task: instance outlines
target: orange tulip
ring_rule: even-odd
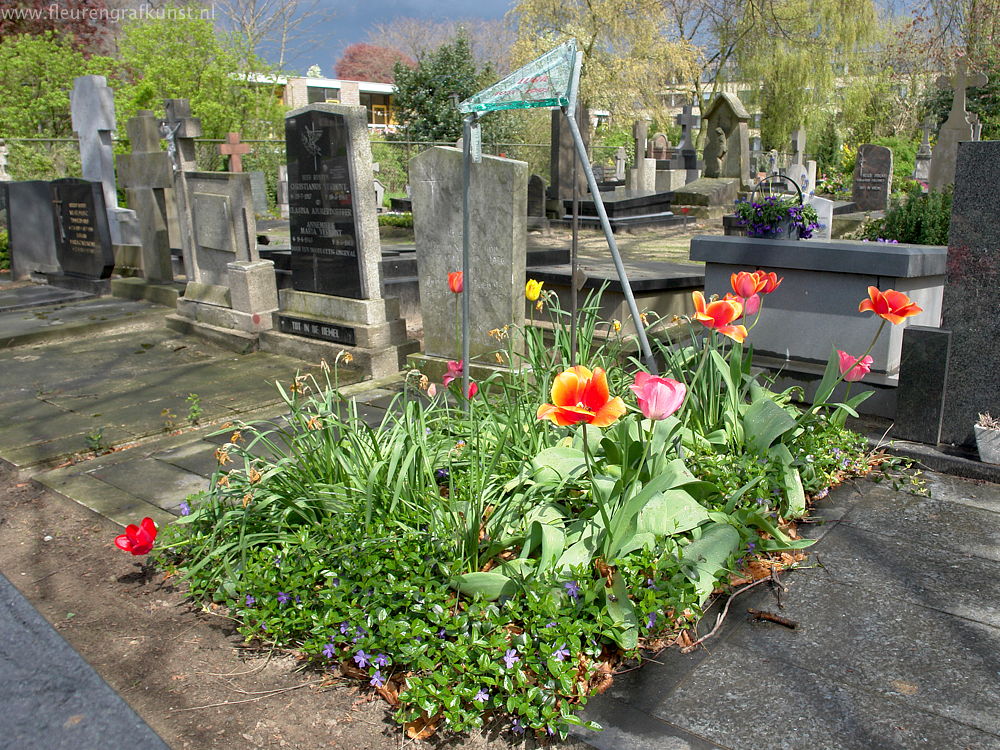
[[[448,274],[448,284],[449,288],[453,293],[458,294],[462,293],[464,287],[463,278],[463,272],[459,271],[455,271]]]
[[[720,333],[738,342],[742,342],[747,337],[747,329],[742,325],[732,325],[733,321],[739,319],[743,313],[743,305],[735,299],[719,300],[706,304],[703,293],[695,290],[692,294],[696,312],[693,319],[699,320],[707,327],[715,329]]]
[[[758,277],[759,272],[753,272],[740,271],[740,272],[731,274],[731,284],[734,292],[737,297],[748,298],[763,290],[765,283],[765,279]]]
[[[916,315],[923,311],[921,307],[912,302],[906,294],[890,289],[884,292],[873,286],[868,286],[869,299],[863,300],[859,305],[859,312],[871,311],[894,325],[901,323],[905,318]]]
[[[610,398],[606,373],[602,368],[597,368],[592,372],[584,366],[578,365],[564,371],[556,377],[551,390],[552,403],[540,406],[537,412],[537,419],[548,419],[560,426],[568,426],[581,423],[591,424],[597,427],[606,427],[612,424],[626,412],[625,402],[619,397]]]

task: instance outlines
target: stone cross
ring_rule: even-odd
[[[922,129],[923,133],[922,141],[915,156],[915,166],[912,178],[921,184],[925,192],[930,178],[932,151],[930,145],[930,132],[935,123],[934,117],[927,117],[924,122]]]
[[[234,172],[242,172],[242,155],[249,153],[250,149],[250,145],[240,142],[240,134],[236,132],[231,132],[227,134],[225,143],[219,145],[219,153],[230,157],[229,171]]]
[[[806,133],[801,126],[792,132],[791,139],[793,154],[793,164],[804,164]]]
[[[691,138],[692,129],[699,124],[700,117],[693,114],[693,109],[691,105],[686,105],[682,108],[682,112],[675,117],[675,120],[680,127],[682,132],[680,141],[677,147],[678,150],[693,149]]]
[[[143,274],[147,281],[158,283],[169,283],[173,281],[172,263],[169,238],[171,225],[176,226],[178,219],[174,188],[173,162],[170,155],[160,149],[161,124],[151,111],[141,110],[126,123],[132,153],[119,156],[118,162],[121,181],[127,192],[128,203],[137,214],[141,236]]]
[[[615,154],[615,180],[620,181],[625,179],[627,156],[626,149],[623,147],[617,147]]]
[[[648,121],[644,119],[635,120],[633,127],[633,134],[635,142],[635,152],[637,165],[640,160],[646,156],[648,135]]]
[[[982,125],[978,115],[975,113],[970,113],[969,118],[973,128],[973,141],[980,141],[981,137]]]
[[[930,188],[939,191],[954,182],[956,161],[959,142],[974,140],[975,133],[966,108],[966,87],[982,87],[988,83],[988,78],[982,74],[970,74],[966,61],[963,57],[956,63],[956,71],[954,77],[942,76],[938,78],[937,85],[943,89],[953,88],[953,102],[948,118],[939,131],[937,142],[933,150],[930,174]]]
[[[9,149],[6,145],[5,140],[0,139],[0,181],[11,181],[11,177],[7,170]]]
[[[202,128],[200,118],[192,117],[190,103],[188,99],[165,99],[164,104],[166,116],[162,126],[172,134],[167,143],[172,142],[174,147],[171,153],[175,169],[181,171],[196,171],[195,138],[202,136]]]

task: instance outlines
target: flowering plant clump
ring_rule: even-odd
[[[436,387],[418,372],[407,378],[381,423],[371,423],[371,411],[326,382],[301,377],[283,397],[290,413],[280,423],[240,424],[230,436],[208,492],[188,500],[185,514],[163,532],[171,538],[159,554],[187,578],[192,595],[223,604],[248,642],[290,650],[315,669],[347,677],[389,703],[410,738],[496,729],[513,735],[566,736],[591,695],[606,690],[623,661],[675,644],[693,646],[692,630],[713,593],[800,558],[811,541],[797,537],[795,521],[833,485],[871,470],[864,439],[845,429],[841,418],[868,394],[833,398],[834,389],[874,365],[870,353],[833,355],[812,405],[794,401],[797,388],[777,393],[753,371],[743,343],[759,322],[770,294],[791,293],[774,271],[750,270],[734,274],[727,299],[694,294],[689,333],[682,343],[658,342],[663,374],[625,365],[623,326],[596,321],[601,300],[590,295],[580,310],[578,347],[570,346],[567,321],[552,290],[526,288],[552,317],[551,339],[525,336],[516,326],[493,335],[509,363],[523,356],[531,368],[486,377],[477,398],[454,391],[464,363],[448,362],[448,397],[426,397]],[[918,312],[904,294],[872,288],[859,309],[882,317],[881,329]],[[151,548],[154,530],[132,527],[132,551]]]
[[[813,206],[799,203],[796,199],[785,196],[769,195],[757,200],[737,200],[736,205],[736,213],[740,224],[747,227],[747,235],[751,237],[772,236],[776,234],[783,234],[789,239],[809,239],[815,229],[820,228],[818,214]]]

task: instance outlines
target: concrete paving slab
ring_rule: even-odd
[[[151,517],[160,526],[171,523],[175,518],[172,514],[140,498],[111,486],[88,474],[81,472],[79,466],[71,466],[35,475],[34,480],[72,501],[76,502],[123,526],[136,522],[146,516]]]
[[[584,721],[595,721],[603,727],[603,731],[595,732],[579,727],[570,727],[570,735],[579,739],[600,750],[698,750],[730,750],[725,746],[716,744],[667,722],[632,708],[615,700],[599,698],[590,702],[583,713]]]
[[[92,296],[85,292],[44,285],[31,285],[9,288],[0,288],[0,313],[32,307],[49,306],[54,304],[85,299]]]
[[[943,493],[930,498],[914,496],[896,492],[889,486],[875,485],[868,490],[864,499],[856,504],[846,516],[845,522],[871,532],[923,545],[1000,562],[1000,513],[990,511]],[[988,503],[990,495],[984,492],[981,501]]]
[[[0,348],[17,347],[28,344],[63,340],[73,337],[89,336],[97,332],[124,327],[139,329],[161,325],[169,309],[138,301],[127,301],[106,297],[99,297],[84,300],[70,304],[39,307],[0,312]]]
[[[804,750],[808,748],[851,750],[912,750],[916,748],[986,750],[1000,747],[1000,737],[949,719],[937,713],[921,711],[906,702],[833,679],[826,668],[804,669],[728,644],[716,648],[710,660],[675,691],[664,697],[656,717],[725,746],[740,750]]]
[[[795,631],[768,623],[756,623],[737,630],[727,644],[741,647],[764,658],[789,664],[838,682],[895,699],[915,711],[929,712],[1000,735],[1000,629],[901,601],[890,596],[889,589],[874,593],[857,586],[839,584],[821,570],[810,570],[786,578],[791,585],[781,615],[799,623]]]
[[[189,495],[208,489],[208,481],[202,476],[152,458],[141,458],[136,460],[119,463],[87,472],[91,476],[123,491],[153,504],[162,509],[167,510],[174,508]]]
[[[124,744],[149,750],[170,750],[167,746],[125,702],[41,616],[4,576],[0,575],[0,669],[0,734],[3,747],[21,750],[86,750]]]
[[[931,473],[926,475],[931,496],[937,499],[947,500],[964,505],[1000,513],[1000,485],[990,482],[970,481],[957,476]]]
[[[159,461],[166,463],[207,479],[211,477],[218,468],[218,462],[214,455],[217,445],[204,440],[199,440],[162,452],[155,453],[151,456]]]

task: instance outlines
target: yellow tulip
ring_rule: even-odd
[[[528,300],[533,302],[537,301],[540,295],[543,284],[542,282],[531,279],[527,281],[525,288],[525,295]]]

